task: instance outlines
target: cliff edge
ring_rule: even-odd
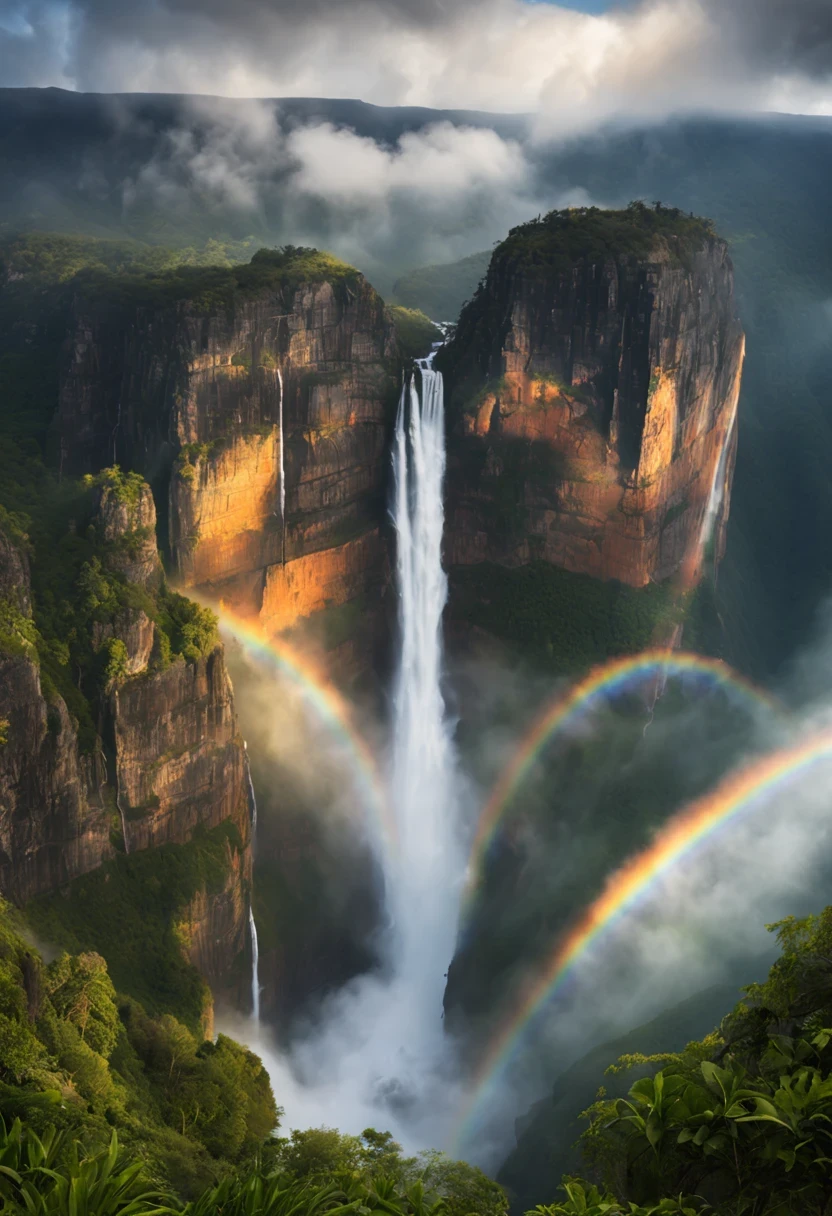
[[[638,203],[616,213],[587,208],[557,211],[517,228],[494,251],[485,280],[463,310],[456,333],[439,358],[446,380],[451,432],[447,556],[451,568],[491,562],[514,568],[538,560],[569,571],[639,587],[678,578],[686,589],[698,581],[711,540],[717,560],[723,551],[737,438],[736,414],[744,352],[744,336],[735,311],[732,268],[726,245],[706,222],[665,207],[650,208]]]

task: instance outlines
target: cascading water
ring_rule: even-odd
[[[444,980],[454,949],[464,872],[463,853],[457,833],[458,780],[452,737],[442,693],[443,658],[442,621],[448,586],[441,562],[445,452],[442,378],[427,358],[403,386],[398,410],[392,456],[395,491],[391,512],[397,538],[397,579],[400,598],[400,653],[394,691],[390,793],[396,822],[397,847],[381,847],[387,923],[380,944],[384,967],[364,975],[329,999],[317,1030],[294,1044],[290,1058],[265,1054],[276,1091],[285,1105],[287,1127],[305,1127],[324,1118],[344,1131],[359,1132],[369,1125],[387,1126],[411,1150],[440,1142],[445,1131],[439,1124],[438,1111],[452,1115],[450,1047],[441,1022]]]
[[[459,863],[454,817],[455,771],[452,742],[441,688],[443,659],[442,618],[447,596],[447,581],[441,562],[445,460],[443,380],[428,358],[419,364],[420,394],[415,373],[403,386],[397,416],[393,455],[395,494],[393,517],[397,538],[397,573],[400,597],[401,654],[395,693],[392,786],[400,842],[399,863],[388,895],[392,915],[395,970],[410,993],[407,1006],[408,1018],[419,1021],[422,1033],[430,1035],[438,1028],[446,966],[452,956],[456,929]]]
[[[259,956],[259,949],[257,931],[252,909],[250,905],[249,912],[249,924],[251,937],[252,955],[252,980],[251,984],[252,1006],[252,1017],[255,1022],[259,1022],[260,1016]]]
[[[279,483],[281,528],[282,532],[281,559],[285,563],[285,478],[283,413],[284,399],[284,387],[281,369],[277,367],[277,372],[279,387]]]
[[[255,1022],[259,1022],[260,1014],[259,953],[257,930],[252,907],[250,902],[249,909],[249,925],[251,938],[252,960],[251,992],[252,1004],[252,1017]],[[247,749],[247,744],[244,740],[245,758],[245,765],[248,787],[248,795],[251,829],[251,851],[253,859],[255,852],[257,824],[257,806]]]
[[[715,526],[722,507],[726,489],[728,462],[737,415],[737,404],[735,402],[717,465],[703,520],[700,536],[700,548],[703,552],[712,538]]]
[[[252,855],[254,854],[257,826],[257,806],[247,749],[247,742],[244,741],[244,749],[246,753],[245,762],[248,790],[248,798],[249,804],[252,839]]]

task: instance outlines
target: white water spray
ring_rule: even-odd
[[[279,409],[278,414],[279,436],[279,477],[280,511],[282,534],[281,559],[285,563],[285,478],[283,410],[284,400],[284,387],[282,373],[278,365],[277,372],[279,387]]]
[[[455,827],[455,770],[452,744],[441,687],[443,662],[442,617],[447,597],[447,581],[441,562],[445,460],[443,380],[428,358],[420,363],[421,395],[417,390],[416,376],[403,386],[397,417],[393,455],[395,498],[393,518],[397,536],[397,572],[400,596],[401,655],[395,695],[392,789],[398,823],[400,862],[390,890],[395,970],[408,993],[407,1010],[412,1032],[428,1047],[439,1025],[445,971],[454,951],[460,860]]]
[[[712,538],[715,526],[723,504],[727,482],[727,471],[728,461],[737,415],[738,399],[734,405],[717,465],[703,520],[700,536],[700,552],[704,550]]]
[[[252,979],[251,984],[252,1006],[252,1017],[255,1022],[260,1022],[260,996],[259,973],[259,947],[256,926],[251,905],[249,909],[249,924],[251,937],[252,957]]]
[[[427,359],[401,391],[392,458],[395,487],[392,515],[397,537],[397,577],[400,600],[401,647],[395,686],[390,791],[397,823],[398,849],[382,853],[387,923],[379,945],[384,969],[357,978],[324,1006],[322,1022],[283,1059],[257,1045],[267,1061],[289,1128],[327,1123],[356,1134],[369,1125],[390,1128],[409,1151],[441,1144],[451,1127],[442,1125],[442,1111],[449,1121],[455,1109],[452,1060],[441,1017],[445,977],[454,949],[465,864],[457,833],[458,780],[451,734],[442,693],[442,618],[448,586],[441,562],[445,455],[442,377]]]
[[[250,901],[249,908],[249,925],[251,938],[252,960],[251,992],[252,1002],[252,1017],[255,1022],[259,1022],[260,1016],[259,950],[256,924],[254,919],[252,906]],[[251,852],[253,860],[255,854],[257,823],[257,806],[246,743],[244,740],[245,760],[245,766],[247,779],[251,829]]]

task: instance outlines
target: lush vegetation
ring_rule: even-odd
[[[33,1187],[37,1171],[57,1164],[71,1170],[75,1158],[70,1139],[80,1137],[91,1152],[108,1145],[114,1128],[133,1154],[145,1162],[144,1190],[149,1179],[175,1185],[182,1195],[192,1194],[229,1171],[232,1165],[261,1158],[268,1149],[279,1115],[263,1065],[253,1054],[221,1035],[214,1044],[170,1013],[151,1015],[133,998],[117,993],[104,958],[93,950],[59,954],[48,966],[21,935],[17,914],[0,904],[0,1112],[11,1131],[0,1134],[0,1194],[7,1203],[24,1205],[15,1176],[28,1164]],[[66,1197],[54,1193],[49,1210],[69,1213]],[[50,1147],[51,1161],[43,1160],[34,1135],[39,1134]],[[27,1124],[27,1134],[9,1125],[18,1117]],[[123,944],[128,954],[132,950],[129,924]],[[156,925],[150,921],[145,931],[148,938]],[[156,898],[165,898],[157,881]],[[55,1139],[49,1129],[60,1130]]]
[[[564,570],[542,561],[535,561],[514,569],[491,563],[459,568],[453,572],[454,592],[450,611],[476,627],[482,628],[534,659],[559,672],[572,672],[619,654],[636,652],[649,644],[657,626],[676,612],[670,587],[654,584],[639,590],[614,581],[603,581]]]
[[[222,1211],[247,1216],[377,1211],[408,1216],[506,1216],[508,1205],[504,1191],[475,1168],[433,1152],[406,1158],[389,1133],[368,1129],[356,1138],[322,1126],[278,1137],[279,1112],[259,1059],[223,1036],[202,1044],[172,1017],[151,1018],[134,1002],[118,997],[100,955],[60,955],[48,965],[23,941],[5,907],[0,918],[0,1194],[9,1212],[130,1216],[179,1211],[194,1216]],[[560,1198],[534,1209],[535,1216],[788,1216],[800,1212],[826,1214],[832,1201],[829,1143],[832,1136],[832,1000],[829,983],[832,907],[821,914],[775,925],[783,953],[765,982],[753,985],[715,1033],[675,1054],[625,1056],[611,1070],[641,1072],[625,1098],[600,1098],[589,1110],[582,1142],[591,1180],[565,1178]]]
[[[202,1024],[209,999],[205,983],[183,953],[189,938],[185,914],[190,901],[202,890],[213,896],[221,892],[228,877],[229,850],[239,851],[242,845],[235,827],[225,823],[212,831],[198,830],[190,842],[123,854],[93,871],[74,880],[65,890],[40,896],[27,905],[27,919],[41,938],[73,952],[94,951],[104,957],[118,991],[138,1000],[151,1015],[173,1014],[195,1033]]]
[[[0,648],[8,654],[25,648],[40,662],[42,687],[48,700],[60,692],[77,723],[81,750],[90,751],[96,746],[98,705],[114,685],[126,676],[126,649],[117,634],[130,614],[142,610],[156,625],[156,635],[150,670],[162,671],[179,658],[194,662],[210,653],[218,642],[215,614],[173,591],[161,580],[156,588],[146,589],[127,578],[126,565],[153,539],[138,525],[114,541],[105,539],[98,503],[102,488],[127,507],[135,507],[145,484],[141,477],[112,468],[81,483],[55,481],[36,455],[0,488],[0,498],[26,510],[6,511],[0,524],[7,537],[29,553],[32,587],[32,619],[28,619],[12,601],[0,603]]]
[[[33,231],[18,234],[5,240],[0,247],[0,276],[12,276],[12,281],[35,280],[40,287],[69,282],[80,273],[111,274],[165,273],[181,267],[230,267],[251,257],[252,241],[226,242],[209,239],[201,249],[193,247],[171,248],[133,240]]]
[[[420,358],[429,354],[433,344],[441,340],[442,332],[421,310],[392,305],[390,312],[396,331],[400,353],[405,360]]]
[[[33,1215],[83,1212],[88,1216],[209,1216],[220,1211],[238,1216],[312,1216],[316,1213],[387,1213],[391,1216],[505,1216],[508,1206],[500,1188],[476,1169],[433,1153],[405,1160],[390,1134],[368,1129],[358,1139],[324,1128],[293,1134],[291,1140],[275,1141],[268,1165],[263,1162],[229,1175],[184,1204],[176,1192],[153,1177],[144,1165],[123,1152],[115,1130],[106,1146],[91,1152],[50,1128],[42,1138],[16,1120],[8,1130],[0,1121],[0,1190],[6,1211]]]
[[[636,1067],[648,1073],[633,1084],[627,1097],[609,1101],[602,1097],[588,1112],[590,1125],[583,1137],[585,1153],[603,1189],[577,1184],[567,1194],[567,1202],[541,1210],[553,1213],[629,1211],[629,1204],[645,1205],[648,1211],[714,1211],[722,1216],[785,1216],[798,1212],[826,1213],[832,1200],[832,1028],[832,990],[828,981],[832,946],[832,907],[818,915],[774,924],[783,952],[766,981],[747,988],[745,997],[714,1034],[674,1055],[624,1057],[616,1069]]]
[[[581,261],[593,264],[620,261],[629,257],[643,258],[652,252],[659,250],[685,265],[689,265],[691,257],[714,239],[714,231],[709,221],[659,203],[649,206],[639,200],[620,210],[580,207],[557,210],[510,230],[508,237],[498,245],[493,256],[490,273],[497,274],[502,266],[509,265],[542,277],[565,270]]]
[[[321,1211],[378,1211],[413,1216],[442,1212],[454,1216],[506,1216],[507,1202],[503,1189],[475,1168],[433,1152],[406,1158],[389,1133],[368,1129],[358,1138],[323,1127],[279,1136],[280,1111],[260,1059],[224,1035],[208,1041],[170,1013],[151,1014],[138,1001],[117,991],[104,958],[96,952],[61,953],[48,965],[23,937],[18,914],[0,903],[0,1199],[4,1212],[68,1216],[145,1216],[157,1211],[305,1214]]]
[[[396,281],[392,290],[395,302],[409,309],[421,310],[435,321],[451,322],[455,321],[465,300],[471,297],[487,271],[491,255],[490,251],[475,254],[450,264],[426,266],[411,271]]]
[[[301,284],[329,281],[339,290],[357,285],[359,272],[331,254],[312,248],[288,245],[272,249],[260,248],[245,263],[229,256],[229,252],[242,254],[245,246],[208,242],[202,251],[169,249],[132,242],[49,234],[27,233],[0,244],[0,278],[11,278],[6,292],[16,297],[31,296],[33,289],[51,291],[65,299],[70,291],[110,305],[159,307],[188,299],[197,310],[212,311],[232,308],[237,300],[249,298],[267,290],[291,293]]]

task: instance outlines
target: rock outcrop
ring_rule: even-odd
[[[101,747],[86,756],[79,753],[76,729],[62,696],[51,690],[48,699],[42,687],[32,624],[29,566],[23,538],[17,543],[0,529],[0,893],[20,904],[38,893],[55,888],[96,867],[112,855],[111,833],[112,815],[108,806],[106,762]]]
[[[462,314],[457,334],[439,359],[446,376],[452,431],[446,549],[451,567],[491,560],[512,567],[537,559],[574,571],[639,587],[677,577],[685,588],[696,583],[711,536],[717,559],[723,550],[737,437],[736,416],[745,340],[735,314],[732,269],[726,246],[701,222],[672,211],[635,206],[624,212],[575,211],[556,213],[515,230],[493,255],[485,282]]]
[[[231,819],[249,841],[243,745],[238,733],[230,683],[227,675],[222,647],[218,645],[208,656],[191,662],[179,657],[170,667],[143,679],[131,679],[113,691],[112,700],[119,805],[124,819],[125,846],[128,852],[169,843],[181,843],[190,839],[197,828],[212,828]]]
[[[248,904],[251,880],[250,828],[245,763],[222,646],[217,642],[204,653],[166,659],[156,621],[166,593],[156,542],[156,517],[151,489],[136,475],[104,477],[97,487],[91,527],[100,539],[100,578],[114,572],[139,594],[140,606],[129,604],[115,609],[111,620],[93,623],[93,650],[121,642],[126,652],[123,669],[106,686],[98,708],[99,727],[93,746],[84,750],[63,698],[52,688],[43,692],[25,546],[0,530],[0,892],[18,904],[66,885],[114,856],[117,847],[129,853],[169,843],[185,844],[197,834],[226,824],[226,881],[222,891],[200,891],[183,913],[182,938],[189,957],[212,986],[231,999],[243,1000],[248,990],[239,961],[248,958]]]
[[[386,443],[396,399],[394,328],[380,298],[361,275],[331,260],[307,282],[302,261],[263,251],[245,271],[260,274],[254,285],[236,285],[232,300],[223,306],[198,286],[162,308],[112,306],[100,300],[78,300],[62,383],[58,429],[64,469],[91,473],[115,460],[146,474],[164,514],[164,537],[178,581],[253,617],[262,613],[268,628],[285,628],[320,608],[322,587],[327,604],[341,605],[361,593],[377,593],[385,580],[386,552],[378,531],[385,497]],[[274,586],[291,583],[290,605],[275,611]]]

